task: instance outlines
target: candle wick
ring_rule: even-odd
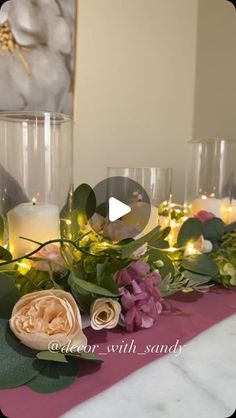
[[[35,200],[34,202],[33,200],[33,206],[37,205],[36,204]]]

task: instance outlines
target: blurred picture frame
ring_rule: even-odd
[[[74,120],[77,112],[76,97],[75,93],[77,84],[76,70],[79,2],[78,0],[30,0],[10,0],[3,3],[0,13],[0,110],[30,110],[58,112],[73,116]]]

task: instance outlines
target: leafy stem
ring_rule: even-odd
[[[85,234],[75,241],[67,239],[56,239],[47,241],[44,243],[39,245],[38,248],[22,257],[20,257],[7,261],[0,263],[0,266],[2,266],[18,262],[22,260],[23,259],[29,259],[36,254],[46,246],[50,244],[60,243],[61,245],[65,244],[69,244],[73,246],[77,250],[87,255],[95,257],[99,257],[99,255],[94,254],[90,253],[83,248],[76,244],[82,239],[87,235],[91,233],[90,231]],[[36,243],[36,242],[30,239],[22,237],[19,238],[24,239],[28,241]]]

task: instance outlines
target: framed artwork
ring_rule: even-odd
[[[3,3],[0,13],[0,110],[41,110],[59,112],[70,115],[74,114],[75,60],[76,26],[78,5],[76,0],[10,0]]]

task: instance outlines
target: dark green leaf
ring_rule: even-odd
[[[177,244],[179,248],[183,247],[190,241],[194,242],[195,241],[203,234],[203,226],[202,222],[195,218],[189,218],[182,226],[179,232],[177,240]]]
[[[195,255],[183,258],[182,262],[182,266],[184,269],[192,271],[192,272],[208,276],[214,276],[218,274],[218,268],[215,262],[209,258],[206,254],[201,254],[199,255]]]
[[[60,352],[40,351],[42,352],[37,353],[36,357],[40,360],[51,361],[62,363],[66,363],[68,362],[64,354]]]
[[[69,284],[73,289],[79,293],[81,289],[87,291],[91,293],[98,294],[103,296],[112,297],[118,297],[120,293],[114,293],[108,290],[90,282],[83,280],[79,278],[73,273],[71,273],[69,277]]]
[[[215,242],[220,241],[225,231],[225,226],[223,222],[220,218],[214,218],[204,223],[204,238],[211,241],[211,242]]]
[[[224,233],[228,233],[231,232],[236,231],[236,222],[234,222],[230,224],[225,226]]]
[[[98,358],[93,354],[82,352],[77,356],[83,360],[90,361],[99,362],[103,362],[103,360],[99,358]]]
[[[111,274],[104,274],[104,275],[101,281],[100,286],[108,290],[113,294],[119,295],[119,290],[117,285],[113,278],[113,275]]]
[[[37,376],[40,370],[40,362],[36,360],[32,351],[32,350],[26,347],[14,336],[9,327],[8,321],[0,318],[0,385],[0,389],[4,389],[13,388],[20,386],[26,383],[36,376]]]
[[[80,184],[82,185],[78,186],[74,193],[73,198],[73,207],[78,211],[79,215],[79,223],[81,224],[85,224],[90,217],[95,213],[96,207],[96,198],[95,194],[93,190],[89,185],[85,184]]]
[[[12,259],[12,254],[7,250],[3,247],[0,247],[0,260],[9,261],[13,260]]]
[[[14,306],[21,296],[13,278],[2,272],[0,272],[0,318],[4,318],[9,319],[11,316],[12,310]]]
[[[52,393],[64,389],[72,384],[76,380],[79,370],[79,360],[72,358],[68,358],[68,363],[45,362],[45,365],[38,375],[29,382],[28,382],[27,386],[33,390],[39,393]],[[42,365],[44,362],[41,361]]]

